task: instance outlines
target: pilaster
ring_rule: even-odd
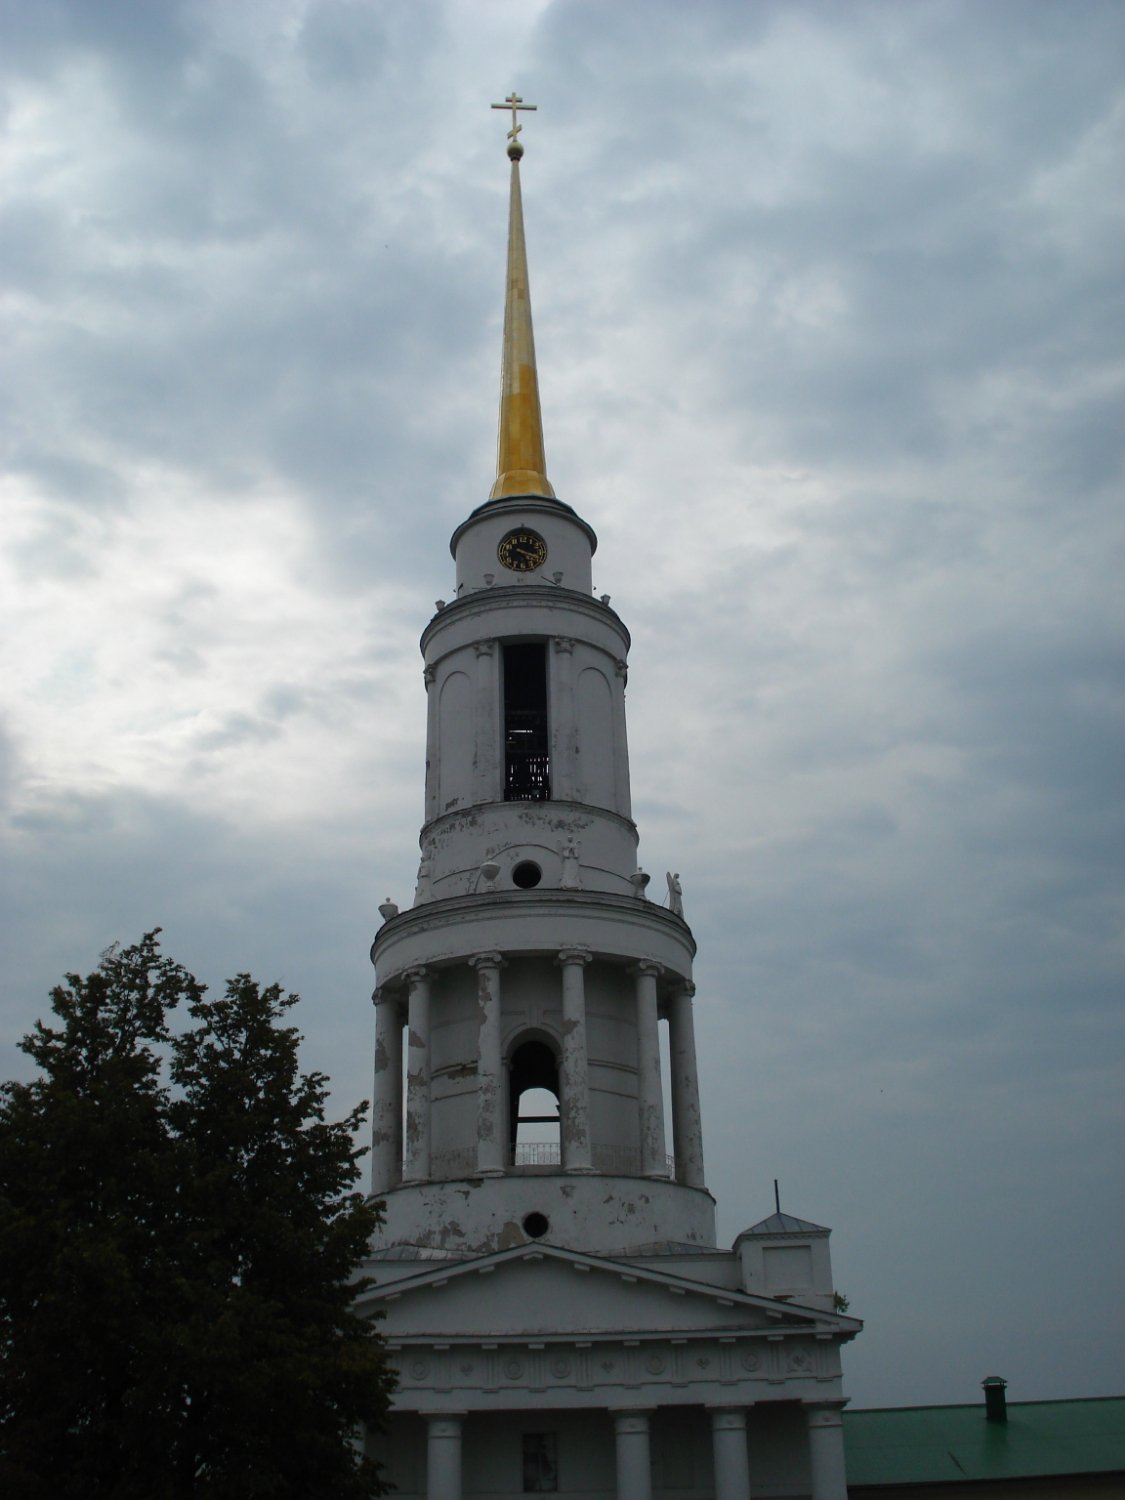
[[[628,675],[627,663],[623,657],[615,660],[615,674],[620,686],[614,694],[614,719],[613,750],[617,798],[615,806],[624,817],[631,817],[631,802],[627,729],[625,707],[625,691]]]
[[[493,800],[500,795],[500,773],[497,740],[497,727],[499,715],[499,674],[495,639],[482,639],[474,643],[476,662],[475,747],[474,800],[479,803]]]
[[[554,724],[552,736],[552,784],[554,799],[568,800],[576,796],[576,764],[577,728],[574,692],[573,637],[555,635],[552,639],[551,666],[554,712]]]
[[[438,768],[439,747],[438,736],[438,692],[436,686],[436,668],[428,662],[423,669],[423,679],[427,696],[427,727],[426,742],[427,750],[425,788],[426,822],[430,821],[438,815],[440,798]]]

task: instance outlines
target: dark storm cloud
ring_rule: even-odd
[[[389,866],[399,851],[381,852],[381,833],[373,829],[369,846],[348,856],[338,849],[328,858],[312,857],[289,829],[261,827],[250,831],[174,799],[123,792],[102,796],[66,794],[46,799],[14,820],[7,844],[20,876],[7,889],[3,917],[6,951],[10,953],[3,1045],[4,1077],[27,1075],[28,1065],[13,1044],[46,1009],[47,992],[67,968],[86,973],[109,942],[132,942],[154,925],[164,927],[164,947],[213,988],[235,973],[249,970],[265,983],[277,979],[304,997],[296,1021],[308,1035],[303,1063],[330,1071],[342,1109],[369,1093],[368,1064],[360,1047],[352,1065],[341,1067],[339,1049],[355,1051],[355,1038],[368,1036],[371,974],[365,950],[379,920],[366,871],[372,857]],[[55,913],[53,933],[42,928],[38,916],[48,905]]]
[[[434,234],[424,195],[403,196],[401,175],[425,141],[377,82],[388,64],[386,33],[408,42],[412,27],[400,17],[392,27],[350,7],[310,11],[294,54],[313,71],[312,89],[331,79],[348,87],[335,116],[322,98],[293,91],[208,38],[205,7],[146,7],[144,21],[130,30],[131,7],[55,7],[30,28],[43,77],[54,57],[57,87],[73,106],[95,97],[109,146],[69,209],[28,199],[16,205],[14,273],[39,302],[21,317],[17,330],[28,370],[50,370],[53,443],[44,445],[43,404],[17,401],[15,467],[50,483],[61,464],[56,451],[91,431],[114,448],[105,470],[133,458],[177,465],[205,482],[243,485],[266,465],[324,508],[369,508],[374,479],[402,493],[424,466],[418,402],[441,402],[446,385],[456,382],[458,350],[477,330],[476,289]],[[78,304],[77,320],[43,315],[56,297]],[[324,129],[349,132],[339,151],[324,145]],[[397,507],[386,504],[380,522],[393,524]],[[359,103],[362,116],[347,123],[345,110]],[[399,457],[413,427],[417,447]]]
[[[1112,6],[1095,7],[1090,20],[1104,47],[1073,47],[1069,20],[1058,6],[918,7],[915,14],[933,44],[924,54],[911,27],[887,26],[887,7],[850,7],[844,23],[832,7],[757,7],[737,50],[722,53],[723,103],[704,110],[690,87],[661,90],[660,121],[676,120],[676,150],[659,136],[609,151],[626,185],[662,150],[670,161],[655,190],[627,196],[640,253],[630,266],[638,308],[676,303],[672,316],[683,372],[712,402],[733,402],[775,422],[774,436],[794,458],[944,457],[965,440],[964,422],[947,409],[950,387],[1016,367],[1058,384],[1090,359],[1089,325],[1103,326],[1121,301],[1116,259],[1102,252],[1119,241],[1120,216],[1106,215],[1096,196],[1074,203],[1047,183],[1110,117],[1119,88],[1120,25]],[[911,118],[909,75],[896,97],[884,79],[867,95],[818,97],[819,65],[835,31],[848,46],[842,75],[858,86],[902,50],[928,96],[939,91],[947,118]],[[752,101],[760,69],[753,49],[772,32],[792,35],[791,100],[781,123]],[[776,139],[805,107],[824,112],[820,135],[804,116],[799,162],[774,191]],[[735,28],[744,8],[700,7],[682,25],[688,33]],[[1051,232],[1076,212],[1086,221],[1081,246],[1055,241]],[[1036,411],[1026,436],[1039,458],[1054,446]],[[604,38],[591,27],[584,48],[609,61],[613,27]],[[640,64],[621,90],[652,88],[650,69]],[[802,306],[828,295],[826,315],[802,323]],[[556,24],[581,31],[580,8],[563,7]],[[652,49],[665,73],[676,76],[675,49]],[[625,7],[617,27],[633,30],[637,14]],[[658,27],[677,23],[672,13],[657,7]],[[648,101],[632,117],[653,124]],[[747,456],[757,440],[757,426],[748,429]]]

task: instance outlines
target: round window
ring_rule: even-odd
[[[532,861],[522,861],[512,869],[512,882],[520,889],[531,889],[538,886],[542,878],[542,872],[540,867]]]
[[[523,1219],[522,1226],[526,1234],[531,1238],[536,1239],[545,1235],[550,1227],[547,1217],[539,1212],[531,1212]]]

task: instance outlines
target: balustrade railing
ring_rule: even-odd
[[[614,1175],[635,1176],[640,1174],[640,1153],[635,1148],[612,1145],[595,1145],[592,1152],[592,1164],[595,1171]],[[434,1153],[431,1164],[431,1180],[451,1180],[475,1175],[477,1168],[476,1148],[468,1147]],[[559,1143],[531,1143],[516,1144],[512,1164],[513,1168],[558,1166],[563,1162]],[[675,1157],[669,1154],[666,1158],[667,1177],[675,1178]]]
[[[518,1166],[530,1166],[555,1165],[561,1163],[561,1149],[558,1143],[521,1143],[516,1145],[513,1165]]]

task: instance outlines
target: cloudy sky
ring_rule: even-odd
[[[646,869],[679,869],[699,949],[697,1009],[708,1163],[724,1244],[774,1205],[832,1226],[836,1280],[868,1325],[846,1365],[855,1405],[976,1400],[984,1374],[1006,1375],[1013,1400],[1121,1391],[1120,1209],[1123,790],[1121,162],[1125,119],[1125,6],[1100,0],[827,3],[636,0],[7,0],[3,7],[5,434],[2,585],[5,858],[3,1076],[27,1072],[15,1045],[61,974],[159,923],[167,950],[214,986],[244,968],[300,991],[305,1063],[330,1074],[341,1109],[370,1092],[370,943],[382,897],[411,898],[421,817],[425,705],[416,638],[451,581],[448,534],[487,495],[493,472],[507,181],[503,117],[488,107],[515,86],[530,102],[523,179],[549,469],[556,490],[598,529],[595,581],[633,630],[629,703],[634,801]]]

